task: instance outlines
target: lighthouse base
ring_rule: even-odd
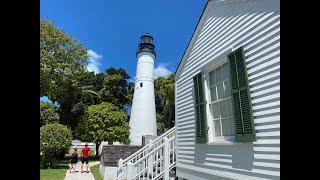
[[[148,145],[149,141],[152,140],[156,139],[158,136],[149,135],[146,135],[142,136],[142,147],[146,145]]]

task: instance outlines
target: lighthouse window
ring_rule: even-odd
[[[140,83],[140,87],[143,87],[143,83]]]

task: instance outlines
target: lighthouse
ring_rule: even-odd
[[[135,145],[142,146],[142,136],[157,136],[156,119],[155,99],[154,88],[154,61],[156,56],[155,47],[152,42],[154,38],[147,33],[141,37],[141,41],[138,47],[136,55],[137,59],[136,79],[133,100],[132,105],[129,126],[130,124],[130,135],[131,145]]]

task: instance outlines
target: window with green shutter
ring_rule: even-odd
[[[227,55],[230,69],[231,87],[231,91],[233,102],[234,115],[235,129],[235,140],[239,142],[248,142],[255,141],[256,139],[254,124],[252,109],[248,79],[246,65],[244,56],[244,52],[242,47],[241,47]]]
[[[206,143],[207,141],[207,129],[205,111],[205,102],[203,94],[203,89],[201,73],[198,73],[197,75],[193,77],[194,89],[195,110],[196,122],[196,142],[199,143]]]

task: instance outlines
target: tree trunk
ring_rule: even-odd
[[[79,93],[79,90],[75,87],[71,87],[71,88],[67,90],[66,95],[65,93],[63,101],[60,104],[60,114],[59,112],[60,117],[59,122],[64,125],[69,125],[74,132],[76,125],[77,124],[72,124],[72,122],[70,122],[70,114],[73,107],[76,101],[76,99]]]
[[[166,107],[168,111],[166,122],[166,123],[165,127],[169,129],[171,128],[170,123],[171,125],[172,111],[172,110],[170,106],[168,100],[166,103]]]
[[[96,157],[100,156],[98,155],[99,149],[99,145],[100,147],[101,142],[95,142],[96,148]]]

